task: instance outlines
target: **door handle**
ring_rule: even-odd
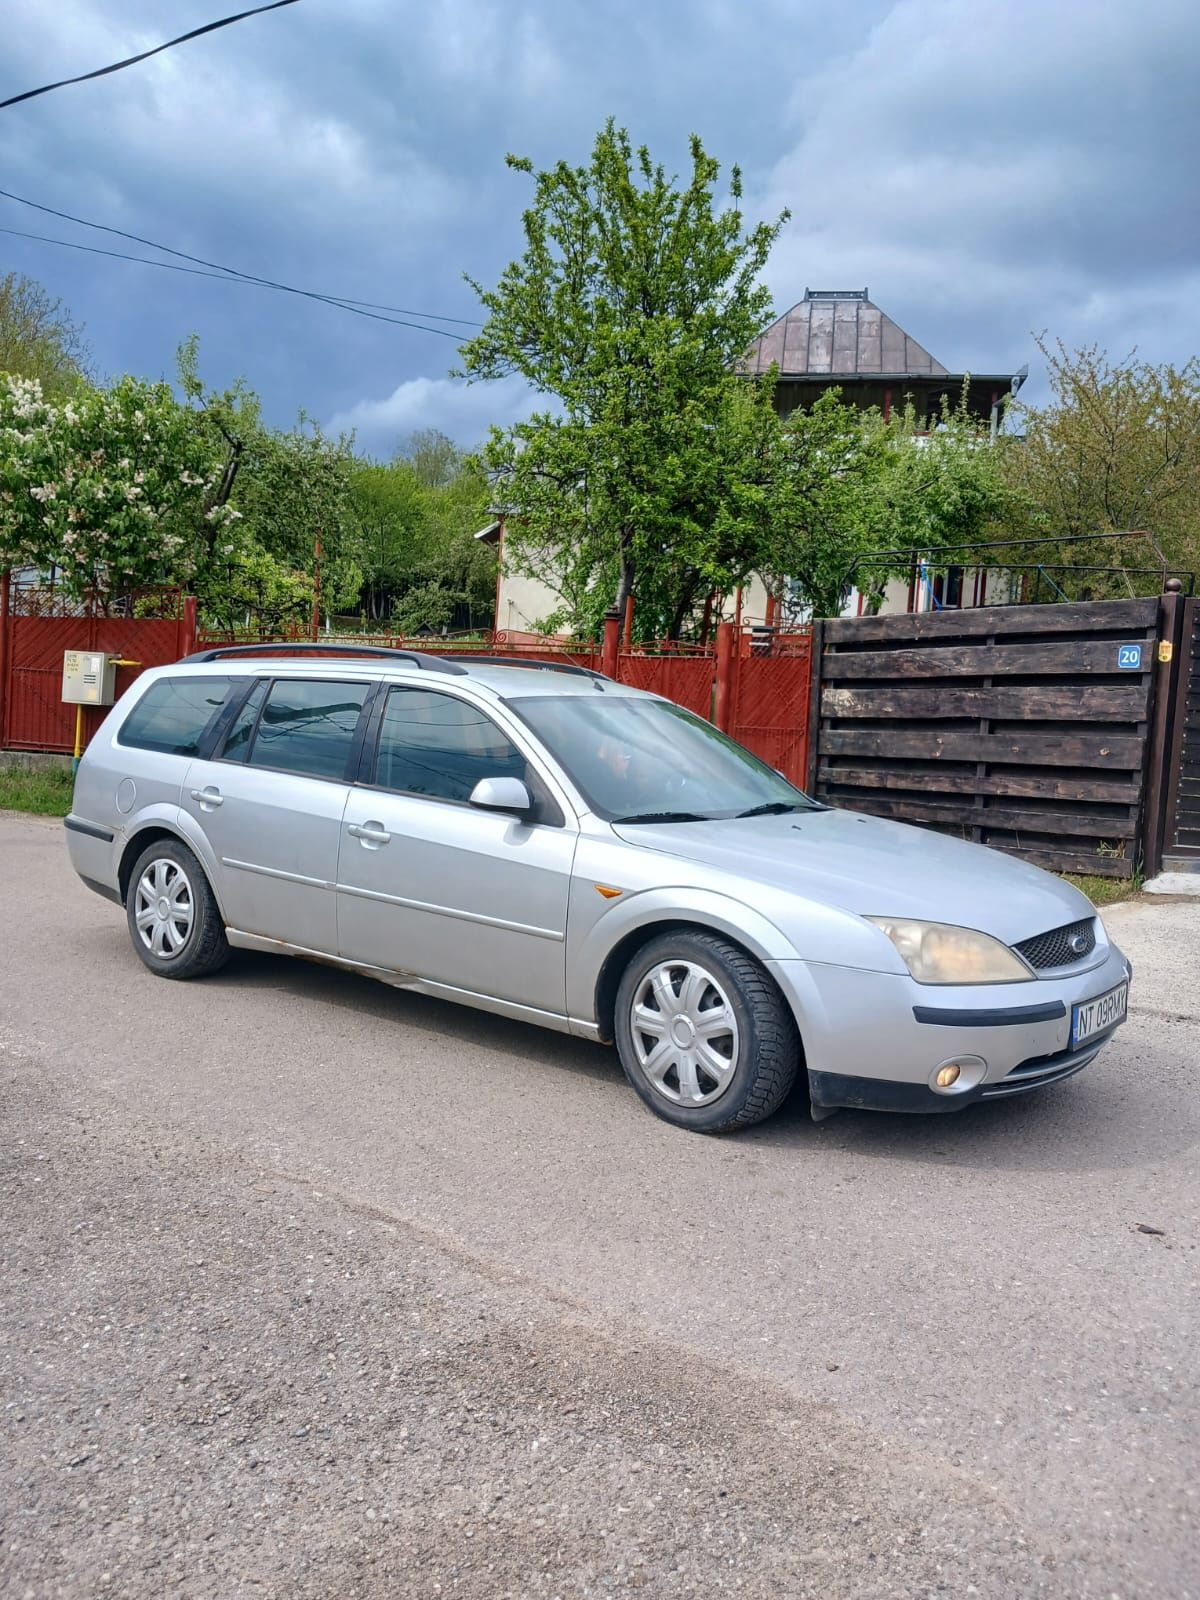
[[[202,789],[191,789],[190,794],[191,798],[197,802],[202,809],[215,809],[223,805],[223,797],[220,792],[215,786],[210,785]]]
[[[366,847],[370,847],[383,845],[390,841],[391,835],[380,823],[372,821],[364,824],[352,824],[347,828],[350,835],[360,840]]]

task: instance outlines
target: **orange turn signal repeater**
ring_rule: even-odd
[[[619,897],[623,891],[619,888],[602,884],[596,884],[595,887],[597,892],[604,898],[608,899]]]

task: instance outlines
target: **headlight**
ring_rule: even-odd
[[[915,980],[922,983],[965,985],[1030,981],[1032,973],[1008,947],[995,938],[971,929],[920,921],[879,917],[866,917],[889,937]]]

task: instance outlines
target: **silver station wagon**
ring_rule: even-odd
[[[800,1073],[816,1118],[839,1106],[939,1112],[1056,1083],[1085,1067],[1125,1017],[1130,968],[1084,895],[1055,877],[984,847],[817,804],[710,724],[673,704],[578,668],[357,649],[209,651],[143,674],[112,711],[83,755],[66,826],[73,865],[86,884],[124,907],[134,949],[152,973],[182,980],[217,970],[233,947],[317,957],[397,985],[615,1046],[630,1082],[652,1111],[683,1128],[715,1133],[750,1125],[778,1109]]]

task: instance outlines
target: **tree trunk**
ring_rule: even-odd
[[[618,586],[614,604],[619,618],[624,618],[628,597],[632,594],[635,574],[633,561],[630,552],[631,535],[622,532],[620,544],[620,565]]]
[[[682,590],[678,597],[668,628],[668,639],[672,642],[678,641],[685,623],[691,614],[699,581],[699,575],[694,573],[686,580]]]
[[[229,448],[221,479],[215,495],[205,508],[206,512],[226,504],[231,496],[236,479],[244,446],[240,438],[229,439]],[[217,534],[216,524],[206,521],[206,541],[210,558],[212,554]]]

